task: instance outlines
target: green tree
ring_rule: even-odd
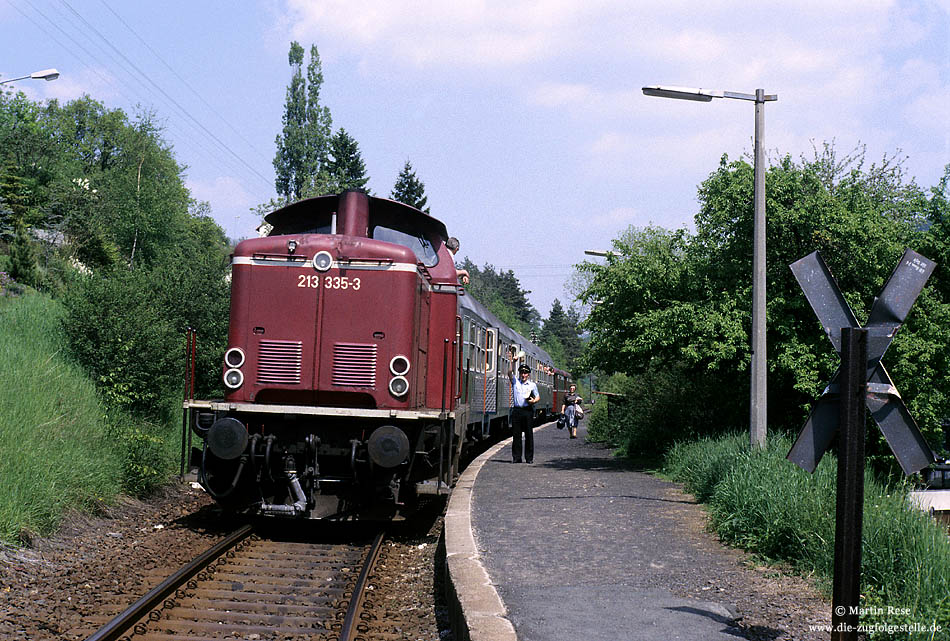
[[[311,45],[310,60],[307,71],[307,94],[305,131],[306,135],[306,169],[311,178],[305,195],[314,196],[328,194],[329,178],[327,165],[332,129],[332,120],[329,108],[320,103],[320,94],[324,80],[321,61],[316,45]]]
[[[533,331],[538,331],[540,315],[526,298],[530,291],[524,290],[512,270],[498,271],[489,263],[480,269],[466,257],[460,264],[460,268],[468,270],[471,280],[468,289],[472,296],[485,305],[497,316],[526,337]]]
[[[410,205],[428,214],[431,211],[426,206],[427,200],[424,183],[418,178],[409,161],[407,160],[403,168],[398,175],[397,180],[391,193],[391,199]]]
[[[355,190],[367,192],[366,185],[369,179],[366,173],[365,165],[361,155],[357,141],[342,128],[330,140],[330,157],[327,167],[329,178],[330,193],[338,193],[348,190]]]
[[[293,71],[291,80],[286,92],[285,108],[282,120],[282,131],[275,139],[277,150],[273,163],[276,172],[275,187],[278,196],[288,200],[295,200],[301,198],[308,184],[313,178],[307,163],[308,159],[306,117],[307,119],[307,92],[302,70],[304,51],[298,42],[292,41],[288,56],[288,61]]]
[[[579,315],[573,308],[565,311],[560,301],[555,299],[547,319],[544,320],[540,338],[541,342],[553,356],[557,351],[561,357],[555,359],[557,364],[569,370],[575,370],[575,362],[582,352],[582,347],[578,329]]]
[[[11,247],[10,262],[10,276],[18,282],[27,285],[36,286],[38,282],[37,264],[36,253],[25,224],[18,219],[15,224],[15,237]]]
[[[3,240],[12,241],[16,234],[17,223],[28,220],[30,209],[30,189],[25,180],[21,175],[12,154],[7,154],[5,162],[0,167],[0,200],[3,204],[0,214],[0,236]]]
[[[320,94],[324,80],[321,61],[317,47],[312,44],[305,80],[303,72],[304,49],[298,42],[292,41],[288,56],[288,61],[293,71],[290,83],[287,88],[281,133],[276,137],[277,150],[273,163],[276,172],[275,186],[279,199],[288,202],[309,196],[331,193],[327,161],[330,148],[332,119],[329,108],[320,104]]]
[[[724,159],[699,189],[701,208],[695,219],[696,234],[655,228],[631,229],[614,241],[614,252],[605,265],[584,264],[590,282],[580,298],[585,302],[599,301],[584,324],[592,333],[585,364],[635,377],[638,391],[642,428],[666,440],[747,425],[748,418],[752,267],[753,169],[747,162]],[[838,360],[787,265],[813,251],[820,250],[860,321],[866,318],[872,302],[906,246],[925,247],[940,229],[938,223],[925,230],[935,211],[946,212],[946,184],[928,195],[904,176],[900,163],[890,159],[866,167],[860,150],[841,159],[827,144],[812,160],[795,163],[788,156],[767,170],[768,247],[767,252],[769,406],[769,429],[798,430],[817,396],[834,373]],[[887,354],[885,363],[910,401],[909,405],[933,445],[939,444],[939,417],[950,415],[945,378],[950,330],[942,320],[948,313],[939,273],[924,293]]]

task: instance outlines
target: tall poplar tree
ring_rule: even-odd
[[[307,95],[305,132],[306,146],[306,164],[311,183],[306,191],[306,195],[321,195],[329,193],[329,176],[327,165],[332,129],[332,120],[329,108],[320,104],[320,93],[324,81],[321,60],[316,45],[311,45],[310,60],[307,70]]]
[[[425,195],[425,187],[423,182],[419,180],[409,161],[407,160],[404,167],[399,174],[396,182],[391,194],[392,199],[412,206],[428,214],[431,211],[426,207],[427,199]]]
[[[293,70],[291,81],[287,88],[282,132],[276,137],[277,150],[273,163],[276,172],[275,188],[279,197],[287,201],[293,201],[307,196],[328,193],[326,165],[332,121],[329,108],[320,104],[320,93],[323,82],[322,66],[317,47],[312,44],[306,78],[303,73],[304,49],[298,42],[292,41],[287,60]]]

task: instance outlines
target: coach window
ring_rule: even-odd
[[[478,365],[477,350],[477,327],[472,319],[472,321],[470,321],[468,343],[469,353],[470,356],[469,369],[477,370]]]
[[[488,329],[486,335],[487,366],[487,370],[490,372],[494,371],[495,367],[495,346],[497,329]]]
[[[485,372],[486,368],[485,335],[486,333],[484,328],[479,328],[479,333],[478,348],[479,352],[478,357],[478,366],[479,372]]]

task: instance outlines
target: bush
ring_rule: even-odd
[[[785,459],[792,442],[785,437],[771,436],[766,450],[751,450],[746,433],[675,445],[664,460],[664,473],[685,484],[687,490],[709,503],[712,526],[723,540],[769,559],[788,562],[801,573],[814,576],[822,589],[830,593],[833,571],[835,526],[836,458],[827,453],[814,474],[807,474]],[[866,472],[862,552],[862,606],[868,613],[861,621],[868,624],[941,624],[945,640],[950,630],[950,544],[945,531],[926,514],[909,506],[906,485],[886,487],[875,480],[869,468]],[[888,608],[908,609],[907,615],[888,614]],[[889,638],[887,632],[874,638]]]
[[[15,236],[10,249],[10,276],[18,282],[26,285],[35,286],[38,282],[38,273],[36,265],[36,252],[25,225],[18,221],[15,226]]]
[[[180,390],[184,361],[181,335],[177,333],[155,293],[152,275],[147,271],[117,269],[102,277],[96,275],[76,276],[63,300],[68,314],[63,320],[63,327],[71,352],[96,382],[105,399],[110,405],[138,416],[162,420],[170,419],[165,413],[167,398]]]
[[[620,396],[607,397],[602,406],[595,408],[589,427],[588,439],[617,447],[633,458],[658,458],[677,441],[692,439],[700,435],[713,435],[722,432],[716,412],[717,404],[713,398],[707,398],[709,391],[680,368],[650,369],[642,375],[630,376],[620,373],[612,375],[604,385],[604,390]]]
[[[146,496],[166,483],[175,472],[180,454],[179,432],[170,425],[165,427],[136,420],[120,414],[112,417],[110,432],[122,454],[122,487],[124,492],[139,497]]]

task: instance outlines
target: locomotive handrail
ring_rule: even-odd
[[[431,282],[433,278],[427,266],[426,266],[421,262],[417,262],[417,268],[420,273],[425,277],[427,281]]]
[[[392,264],[396,261],[391,257],[351,257],[340,255],[335,262],[339,263],[352,263]]]
[[[294,254],[276,253],[254,252],[251,257],[252,259],[261,260],[268,260],[273,259],[288,260],[292,262],[300,262],[305,263],[309,260],[306,256]]]
[[[458,343],[458,387],[456,391],[455,401],[459,401],[462,396],[462,376],[463,338],[463,324],[461,315],[456,315],[456,339]]]
[[[184,477],[186,470],[188,454],[191,445],[190,416],[188,402],[194,398],[197,339],[197,331],[189,326],[186,330],[185,363],[183,401],[182,432],[180,470],[180,478]]]

